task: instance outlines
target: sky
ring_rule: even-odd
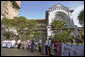
[[[27,18],[28,19],[45,19],[45,11],[49,9],[51,7],[57,4],[58,3],[59,3],[67,7],[71,10],[75,10],[77,8],[82,5],[84,5],[84,2],[82,1],[21,1],[20,9],[21,8],[19,11],[18,17],[19,16],[23,16]]]

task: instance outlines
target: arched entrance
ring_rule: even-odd
[[[57,11],[59,12],[55,12],[54,14],[54,18],[55,20],[59,20],[64,22],[67,23],[68,27],[70,25],[69,22],[70,24],[70,19],[68,15],[63,12]]]

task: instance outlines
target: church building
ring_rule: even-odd
[[[75,26],[71,15],[73,11],[74,10],[69,10],[69,8],[60,4],[61,3],[57,3],[57,4],[47,10],[45,16],[46,14],[45,19],[33,19],[36,20],[38,23],[38,30],[37,31],[43,32],[43,38],[48,38],[52,36],[54,36],[54,32],[51,30],[51,26],[50,26],[53,20],[59,20],[64,22],[68,24],[66,25],[69,26],[65,29],[71,28],[69,29],[72,29],[72,33],[75,37],[78,36],[78,32],[76,24]]]

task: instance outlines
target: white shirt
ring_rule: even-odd
[[[21,41],[22,40],[18,40],[18,45]]]
[[[48,46],[51,46],[51,40],[48,40]]]
[[[48,45],[48,40],[46,40],[45,45]]]
[[[41,40],[41,38],[38,43],[39,45],[40,47],[42,42]]]
[[[41,45],[42,42],[40,38],[39,42]]]

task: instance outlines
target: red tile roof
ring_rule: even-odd
[[[45,19],[32,19],[30,20],[41,21],[45,21]]]

